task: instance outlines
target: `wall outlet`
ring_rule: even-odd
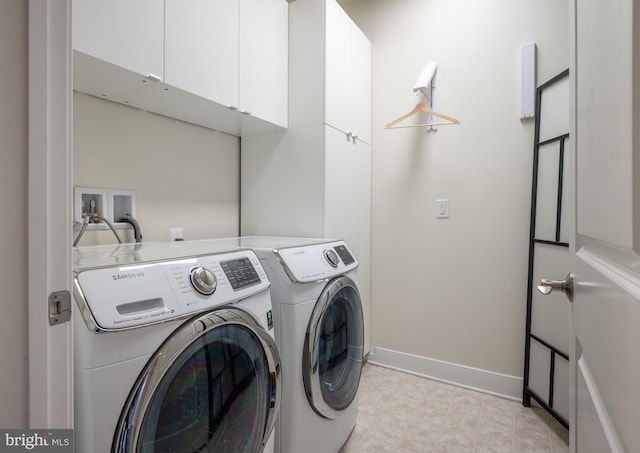
[[[183,228],[181,227],[176,227],[174,228],[170,228],[169,231],[169,241],[171,242],[176,241],[180,241],[184,240],[183,233]]]
[[[439,218],[449,218],[449,200],[447,199],[437,199],[436,202],[436,217]]]

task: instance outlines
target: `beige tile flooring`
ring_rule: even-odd
[[[568,452],[568,431],[540,407],[525,408],[520,402],[512,401],[373,365],[367,364],[363,369],[360,391],[360,398],[357,425],[340,453],[375,453],[379,452],[402,453],[432,452],[499,453],[551,453]]]

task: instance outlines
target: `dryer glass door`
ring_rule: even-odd
[[[343,276],[330,281],[316,303],[307,330],[303,360],[303,375],[305,390],[309,401],[314,410],[324,417],[333,419],[350,406],[357,393],[361,374],[363,353],[364,329],[361,300],[356,285],[350,278]]]
[[[272,429],[278,411],[280,390],[279,359],[274,342],[246,313],[235,309],[223,309],[201,316],[184,324],[154,355],[139,379],[125,407],[114,442],[116,452],[180,452],[187,453],[207,451],[236,453],[241,452],[253,453],[261,451]]]

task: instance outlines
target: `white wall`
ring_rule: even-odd
[[[569,67],[568,1],[551,0],[529,2],[506,0],[396,0],[343,0],[342,5],[373,43],[373,133],[372,346],[518,377],[522,377],[533,139],[533,122],[519,120],[519,45],[533,41],[538,45],[538,84]],[[438,61],[439,110],[460,119],[460,126],[443,126],[435,133],[420,129],[384,130],[384,125],[412,109],[418,100],[411,91],[425,62]],[[450,199],[450,219],[435,219],[435,202],[439,198]]]
[[[169,241],[169,227],[183,227],[185,240],[239,235],[239,139],[233,136],[79,93],[74,93],[74,186],[136,190],[137,218],[143,234],[143,241]],[[87,232],[79,242],[80,246],[98,243],[114,243],[115,239],[110,231]],[[133,241],[132,230],[127,230],[122,236],[123,241]]]
[[[2,1],[0,5],[0,122],[0,179],[2,186],[0,193],[0,232],[0,304],[2,311],[0,318],[0,361],[0,427],[6,429],[28,427],[28,332],[27,311],[28,307],[27,292],[27,191],[28,141],[28,2]]]

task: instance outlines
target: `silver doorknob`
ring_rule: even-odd
[[[573,299],[573,285],[574,275],[570,272],[563,281],[551,280],[545,279],[541,279],[540,284],[537,288],[542,294],[547,295],[554,291],[562,291],[572,303]]]

